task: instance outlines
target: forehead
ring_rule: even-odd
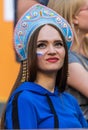
[[[38,37],[38,40],[42,40],[42,38],[45,39],[43,38],[47,39],[46,38],[51,40],[55,39],[60,40],[58,39],[62,39],[60,31],[56,29],[56,28],[51,25],[45,25],[40,29]]]

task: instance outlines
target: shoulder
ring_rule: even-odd
[[[80,75],[82,76],[81,74],[83,73],[85,74],[88,75],[87,73],[87,70],[88,70],[88,64],[87,64],[84,62],[84,57],[79,54],[77,54],[76,52],[73,52],[73,51],[69,51],[69,75],[71,75],[70,77],[72,76],[72,74],[75,74],[73,76],[76,76],[77,77],[78,76],[79,77]],[[71,73],[73,73],[71,74]],[[74,78],[76,78],[74,77]],[[80,58],[81,57],[81,58]],[[76,74],[77,74],[77,75]],[[72,78],[73,78],[73,77]]]
[[[73,62],[80,63],[81,63],[75,52],[71,51],[70,50],[68,54],[69,62],[70,63],[75,63]]]
[[[69,110],[73,110],[77,113],[81,113],[82,112],[80,107],[78,101],[74,96],[67,92],[65,92],[63,93],[64,101],[65,106],[69,106],[67,107],[71,109]]]
[[[63,97],[65,101],[69,104],[73,106],[74,104],[74,106],[78,106],[78,102],[76,98],[74,96],[67,92],[63,92]]]
[[[75,97],[69,93],[65,91],[63,93],[63,97],[66,98],[67,96],[68,99],[75,100]]]
[[[33,96],[34,94],[31,90],[32,86],[34,89],[35,85],[35,84],[29,82],[25,82],[21,84],[20,83],[20,87],[19,85],[18,88],[14,90],[14,91],[11,95],[9,101],[10,103],[14,101],[19,101],[20,103],[21,100],[25,102],[26,101],[30,101],[30,103],[32,99],[33,101],[34,96]]]

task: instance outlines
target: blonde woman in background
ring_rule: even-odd
[[[74,36],[74,39],[72,47],[70,52],[69,53],[69,69],[68,88],[69,92],[70,92],[78,99],[80,107],[82,108],[84,114],[86,119],[88,120],[88,38],[87,40],[88,36],[88,0],[50,0],[48,4],[48,7],[52,8],[54,10],[64,17],[70,24],[72,28]]]

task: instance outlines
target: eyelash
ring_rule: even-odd
[[[46,44],[45,43],[41,43],[37,45],[37,48],[42,48],[46,46]]]
[[[55,45],[57,45],[64,46],[63,42],[59,42],[55,43]]]
[[[45,43],[39,43],[37,46],[37,48],[44,48],[48,45]],[[57,46],[60,47],[64,46],[63,42],[57,42],[53,44],[55,45],[53,46]]]

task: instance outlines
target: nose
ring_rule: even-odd
[[[52,45],[51,44],[48,48],[48,54],[54,54],[52,55],[56,54],[56,50],[54,46]]]

